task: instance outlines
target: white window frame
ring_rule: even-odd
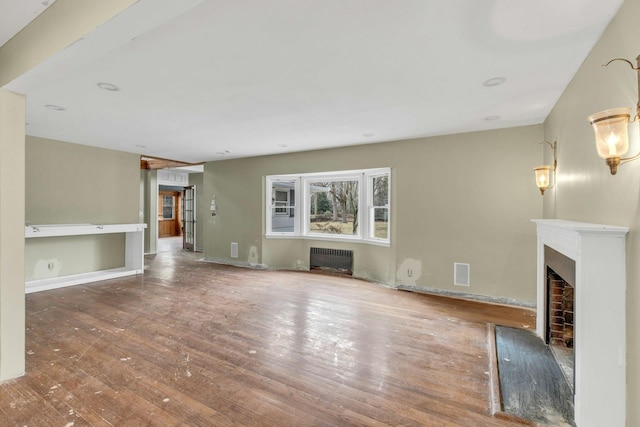
[[[332,240],[369,243],[384,246],[390,246],[391,238],[391,168],[377,168],[358,170],[316,173],[266,176],[265,181],[265,224],[266,228],[265,237],[270,238],[298,238],[318,240]],[[358,181],[358,229],[355,235],[314,233],[310,231],[311,199],[311,183],[316,182],[330,182],[333,181]],[[273,185],[278,182],[294,182],[294,230],[290,232],[272,232],[272,213],[276,207],[273,194]],[[384,206],[373,206],[373,179],[387,175],[388,179],[388,204]],[[386,239],[375,237],[375,208],[386,208],[388,215],[388,227]]]
[[[265,213],[267,236],[281,236],[294,237],[299,235],[299,225],[298,216],[301,208],[300,201],[300,181],[298,176],[286,175],[280,176],[268,176],[265,182],[266,192],[266,215]],[[293,205],[291,205],[290,194],[288,197],[287,215],[289,215],[290,208],[294,208],[294,215],[293,220],[294,226],[294,230],[290,232],[272,232],[272,212],[277,216],[285,216],[281,213],[276,213],[275,209],[283,206],[277,206],[275,200],[275,195],[272,194],[273,187],[276,182],[281,182],[294,183],[294,196]]]
[[[381,172],[379,173],[374,173],[368,174],[368,183],[367,214],[369,219],[366,223],[368,227],[367,234],[369,239],[376,241],[388,241],[390,237],[391,227],[391,211],[390,207],[391,185],[391,174],[388,172]],[[374,191],[375,187],[373,183],[374,179],[383,177],[387,176],[387,205],[377,205],[373,203],[375,202]],[[386,209],[387,213],[387,239],[380,238],[375,236],[375,215],[376,209]]]

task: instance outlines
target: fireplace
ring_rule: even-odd
[[[571,389],[575,391],[575,377],[574,373],[575,361],[574,349],[575,287],[575,261],[548,246],[544,246],[545,275],[546,279],[545,319],[546,323],[544,338],[552,351]]]
[[[537,226],[537,309],[536,332],[539,337],[549,343],[552,349],[566,351],[572,346],[575,422],[578,427],[625,426],[626,416],[626,270],[625,251],[627,228],[559,220],[533,220]]]

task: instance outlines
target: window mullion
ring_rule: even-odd
[[[294,235],[299,236],[302,234],[300,229],[301,217],[303,217],[305,208],[302,201],[305,198],[301,196],[301,185],[300,183],[301,179],[299,176],[295,181],[294,187],[295,189],[294,202],[295,206],[294,221]]]

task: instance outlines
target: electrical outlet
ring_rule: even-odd
[[[54,262],[49,262],[48,265],[48,270],[51,271],[54,269]]]
[[[408,277],[412,277],[413,273],[414,272],[410,269],[407,270],[407,275]]]

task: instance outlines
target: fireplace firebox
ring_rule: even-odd
[[[552,346],[560,346],[564,348],[573,349],[574,333],[573,334],[574,325],[574,288],[561,277],[552,270],[548,268],[547,282],[548,286],[547,311],[547,320],[548,324],[546,338],[546,342]]]
[[[545,342],[552,351],[565,378],[572,391],[575,391],[575,366],[574,343],[574,303],[575,287],[547,265],[546,270],[546,325]],[[545,247],[545,255],[553,249]],[[544,256],[547,261],[550,257]]]

